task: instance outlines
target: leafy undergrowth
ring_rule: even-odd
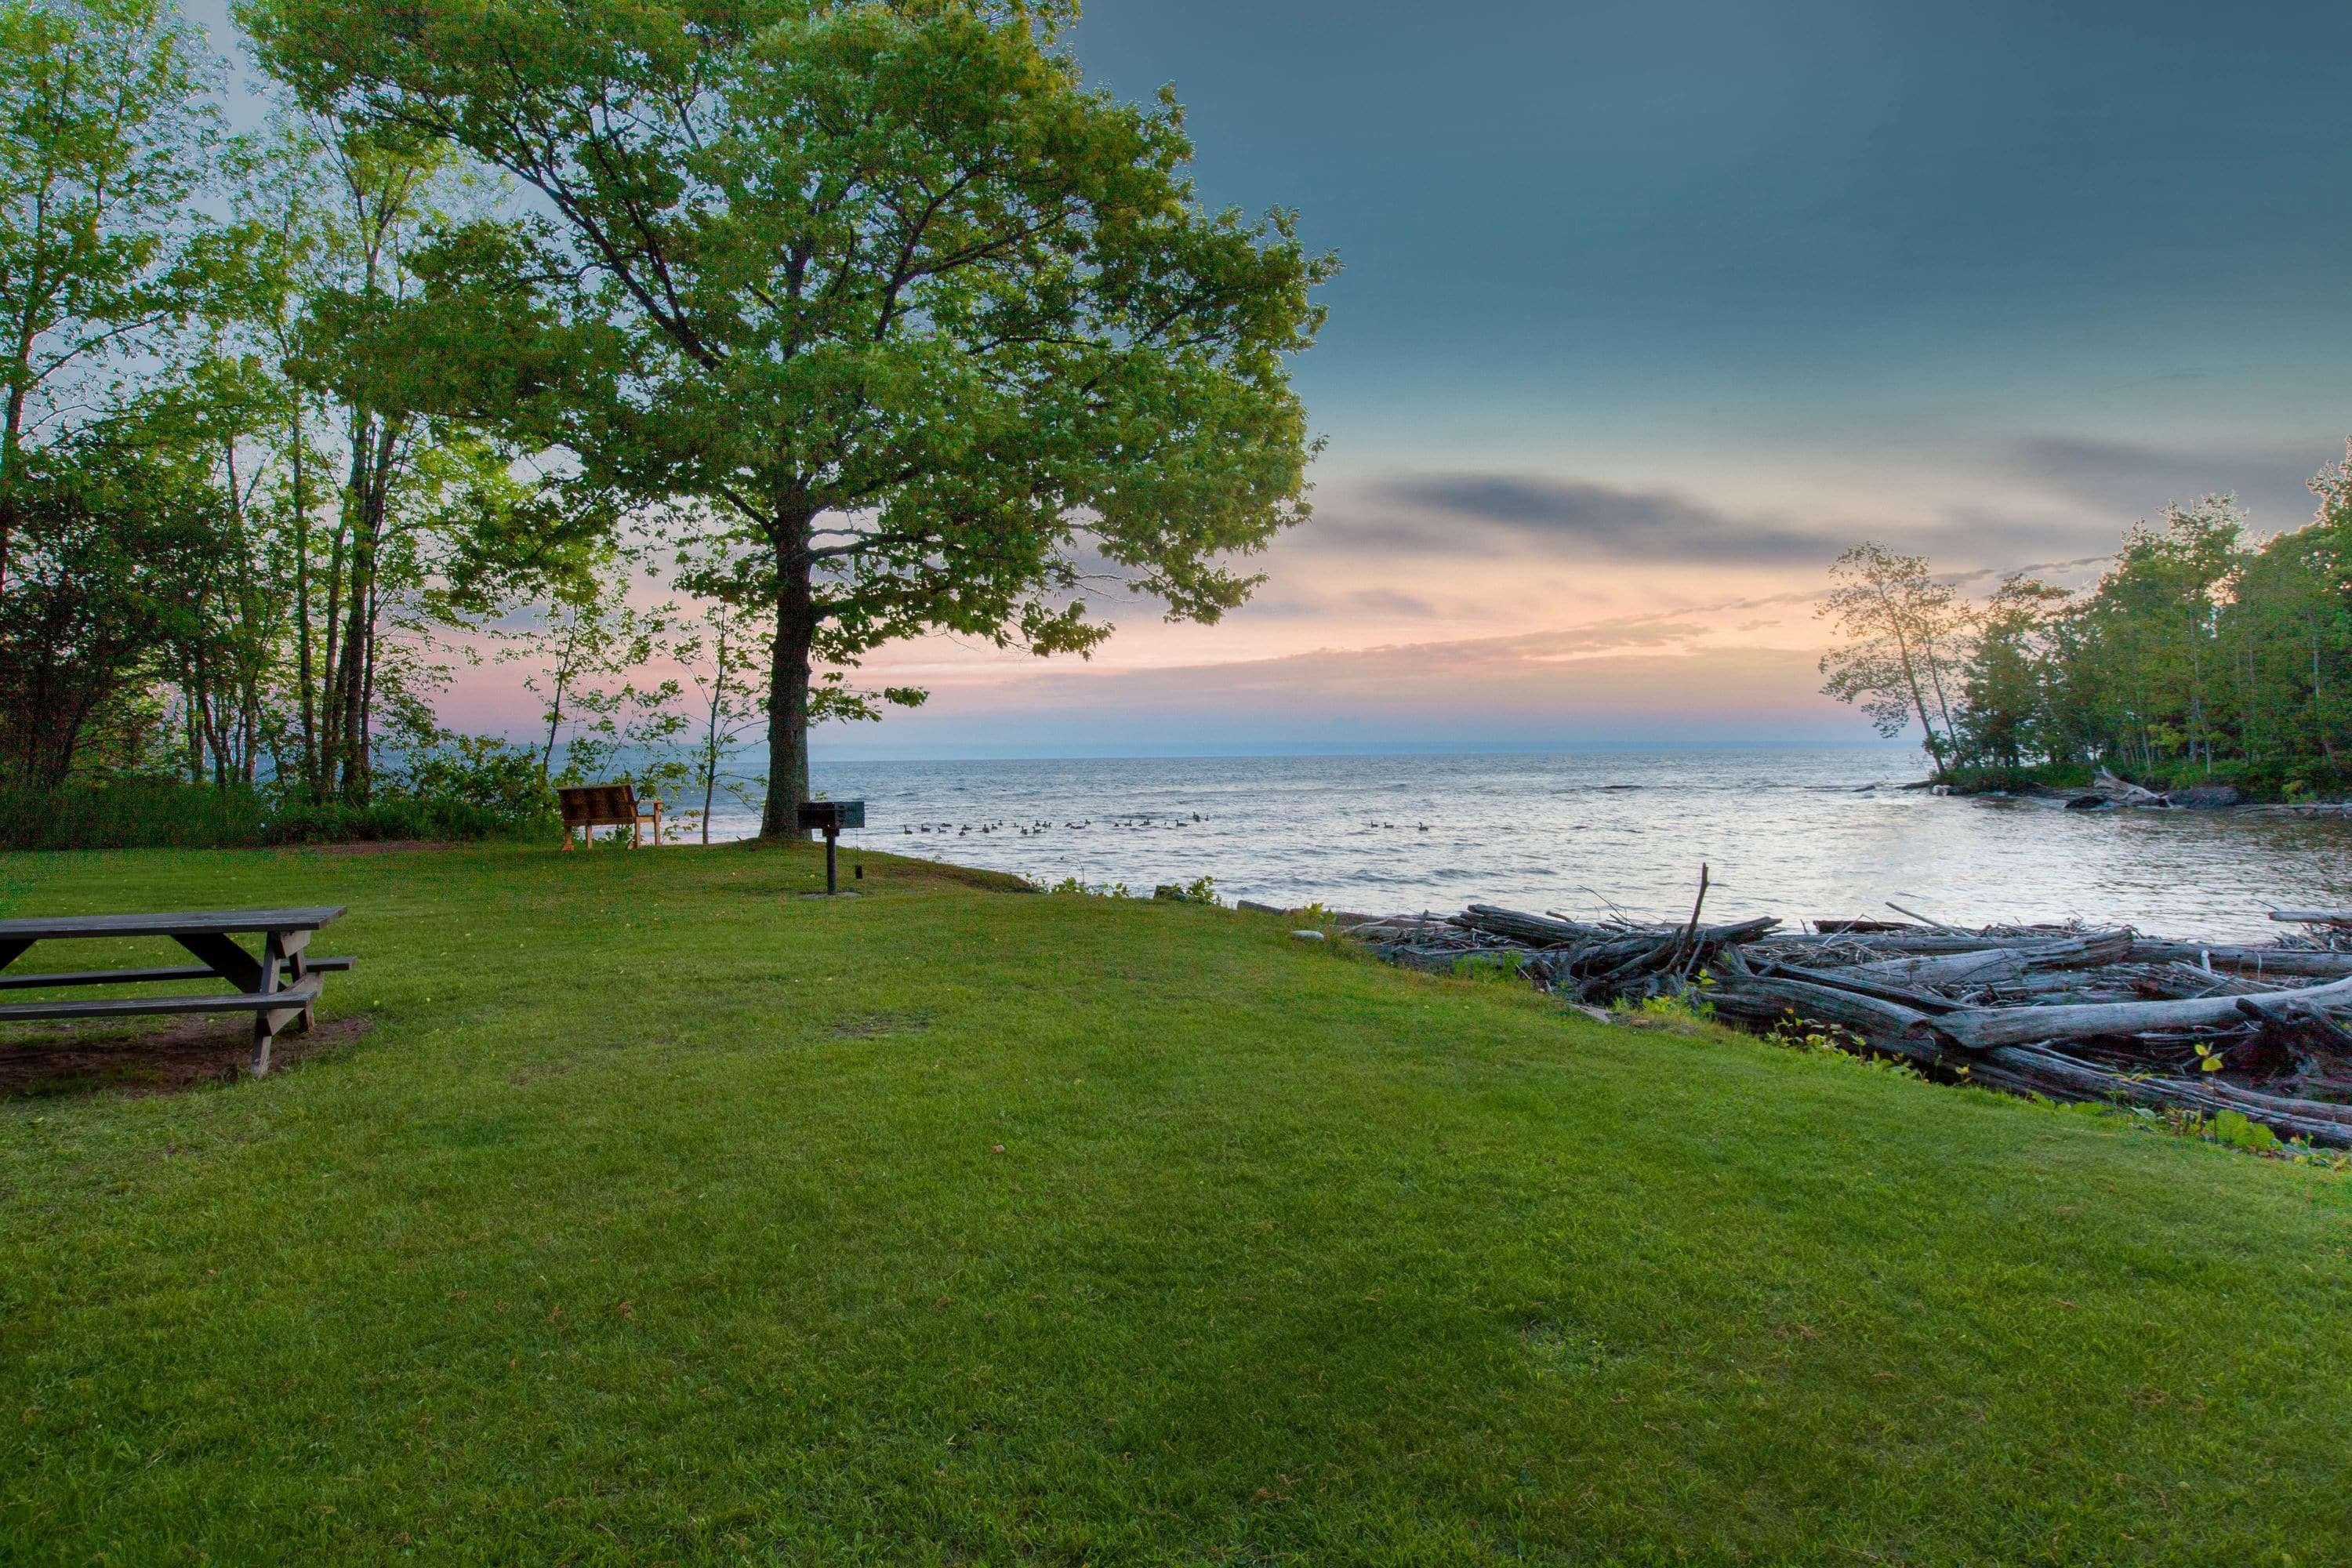
[[[320,941],[361,963],[329,983],[326,1013],[372,1026],[268,1079],[153,1098],[100,1093],[0,1100],[0,1562],[1470,1563],[1518,1561],[2321,1562],[2342,1547],[2352,1410],[2346,1179],[1695,1028],[1628,1029],[1576,1019],[1515,988],[1401,973],[1288,937],[1286,924],[1186,903],[1008,896],[1001,879],[868,857],[858,899],[823,900],[815,853],[745,848],[578,855],[506,847],[375,856],[144,852],[0,859],[6,913],[329,901],[352,908]]]

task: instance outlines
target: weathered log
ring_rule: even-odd
[[[2115,1100],[2141,1105],[2175,1107],[2206,1113],[2232,1110],[2279,1132],[2328,1147],[2352,1147],[2352,1108],[2261,1093],[2214,1081],[2209,1076],[2193,1079],[2125,1075],[2046,1049],[2013,1045],[1985,1053],[1983,1061],[1996,1070],[2032,1081],[2040,1092],[2063,1099]],[[1985,1076],[1977,1068],[1970,1076]]]
[[[1936,1027],[1965,1047],[1982,1050],[1994,1047],[2173,1030],[2194,1030],[2234,1024],[2248,1015],[2286,1016],[2291,1014],[2273,1010],[2305,1007],[2352,1008],[2352,978],[2324,984],[2254,996],[2240,995],[2168,1001],[1962,1009],[1936,1018]]]
[[[1602,926],[1565,921],[1488,905],[1472,905],[1454,919],[1462,926],[1538,946],[1560,946],[1592,938],[1623,935],[1622,931]]]
[[[2038,946],[2071,934],[2062,930],[2005,933],[1976,933],[1914,931],[1889,933],[1801,932],[1776,931],[1769,940],[1772,946],[1800,946],[1901,956],[1969,953],[1997,948]]]
[[[2324,978],[2352,976],[2352,953],[2263,946],[2216,946],[2178,942],[2141,939],[2134,942],[2126,961],[2135,963],[2182,962],[2199,965],[2207,960],[2217,968],[2268,973]]]
[[[2231,1109],[2281,1133],[2327,1147],[2352,1147],[2352,1107],[2262,1093],[2210,1079],[2160,1078],[2138,1073],[2124,1074],[2037,1046],[2013,1044],[1971,1053],[1948,1053],[1934,1037],[1945,1019],[1841,988],[1783,979],[1742,977],[1717,990],[1717,1010],[1730,1016],[1765,1023],[1789,1013],[1843,1026],[1857,1035],[1873,1049],[1991,1087],[2066,1100],[2104,1100],[2211,1113]]]
[[[1465,927],[1538,945],[1560,946],[1585,940],[1629,941],[1681,935],[1684,929],[1678,924],[1585,923],[1475,903],[1454,920]],[[1699,927],[1696,934],[1699,942],[1745,939],[1747,933],[1776,930],[1780,922],[1775,917],[1758,917],[1747,921]]]
[[[1710,994],[1716,1007],[1748,1017],[1769,1019],[1788,1012],[1852,1029],[1874,1045],[1913,1057],[1924,1048],[1932,1052],[1932,1026],[1936,1021],[1922,1010],[1841,986],[1759,974],[1720,980]]]
[[[1612,933],[1610,940],[1587,939],[1570,946],[1544,950],[1529,955],[1528,967],[1554,993],[1581,1000],[1606,1001],[1672,992],[1687,984],[1690,973],[1717,955],[1769,930],[1774,922],[1767,917],[1729,925],[1698,928],[1696,938],[1686,945],[1684,931],[1663,929],[1632,934]]]
[[[1784,978],[1811,984],[1838,989],[1912,1009],[1927,1016],[1959,1009],[1961,1005],[1866,973],[1866,966],[1843,969],[1821,969],[1780,961],[1767,961],[1759,965],[1757,973],[1762,976]]]
[[[2278,922],[2337,926],[2352,926],[2352,909],[2319,909],[2275,910],[2270,912],[2269,919]]]
[[[1854,967],[1897,984],[1917,986],[1982,984],[2022,978],[2038,970],[2089,968],[2119,962],[2133,949],[2133,932],[2121,930],[2091,933],[2045,942],[1986,948],[1974,952],[1906,957],[1868,963]]]
[[[2352,1091],[2352,954],[2297,947],[2212,947],[2055,926],[1784,932],[1769,917],[1702,928],[1702,904],[1683,922],[1584,921],[1477,905],[1454,917],[1398,917],[1362,928],[1358,938],[1396,963],[1445,973],[1485,964],[1518,972],[1567,1002],[1617,1001],[1679,992],[1700,966],[1709,973],[1708,995],[1723,1018],[1765,1027],[1791,1015],[1833,1026],[1849,1045],[1990,1088],[2061,1099],[2099,1100],[2198,1112],[2239,1111],[2284,1135],[2352,1149],[2352,1105],[2303,1097]],[[2195,1072],[2190,1047],[2229,1053],[2222,1072]]]

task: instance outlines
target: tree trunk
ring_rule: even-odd
[[[707,847],[710,840],[709,816],[715,795],[715,784],[721,743],[719,731],[727,691],[729,645],[723,625],[717,637],[715,674],[708,707],[706,733],[701,756],[703,794],[700,818],[700,842]]]
[[[2325,758],[2332,766],[2336,761],[2336,752],[2326,733],[2323,692],[2319,634],[2315,623],[2311,627],[2311,651],[2312,708],[2315,740]]]
[[[368,552],[363,542],[354,552],[345,627],[332,689],[334,700],[331,721],[334,731],[338,776],[332,781],[341,796],[357,804],[361,801],[358,754],[361,749],[361,717],[364,703],[363,661],[370,632],[367,598]]]
[[[816,621],[809,539],[810,514],[780,517],[776,535],[777,582],[776,597],[777,622],[772,649],[770,679],[769,773],[761,829],[761,838],[805,837],[796,827],[798,804],[809,798],[808,729],[812,657]]]
[[[16,489],[21,481],[23,422],[26,405],[30,335],[20,333],[17,374],[11,377],[5,405],[5,416],[0,416],[0,595],[6,591],[10,562],[10,549],[16,524]]]
[[[314,802],[321,798],[316,696],[311,604],[310,538],[301,424],[299,402],[289,422],[291,429],[290,464],[292,527],[295,555],[295,590],[297,677],[300,733],[300,775],[307,796]]]

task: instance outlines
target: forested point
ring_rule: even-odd
[[[2005,577],[1985,598],[1972,599],[1924,559],[1863,543],[1839,558],[1822,610],[1843,638],[1821,662],[1827,693],[1860,706],[1886,735],[1919,732],[1937,777],[1970,788],[2032,782],[2083,784],[2099,768],[2157,790],[2231,784],[2252,797],[2304,799],[2352,786],[2346,749],[2352,748],[2352,456],[2313,479],[2316,515],[2303,526],[2264,536],[2226,494],[2168,507],[2158,520],[2133,527],[2094,584],[2070,591],[2026,573]]]

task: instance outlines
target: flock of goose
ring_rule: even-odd
[[[976,834],[986,836],[1008,831],[1022,837],[1042,836],[1054,830],[1055,824],[1043,819],[1024,824],[999,820],[979,824],[928,823],[902,826],[902,835],[934,834],[965,837]],[[1108,830],[1142,831],[1157,828],[1178,828],[1206,823],[1209,819],[1202,814],[1193,813],[1189,816],[1165,818],[1140,817],[1108,819],[1099,826]],[[1098,826],[1091,819],[1061,822],[1060,828],[1070,831],[1084,831]]]
[[[944,822],[902,826],[902,837],[919,834],[963,837],[1010,832],[1021,837],[1043,836],[1055,829],[1056,825],[1045,819],[1024,823],[998,820],[976,824]],[[1209,817],[1197,812],[1183,816],[1161,818],[1144,816],[1105,819],[1099,826],[1107,830],[1143,831],[1179,828],[1208,823]],[[1062,822],[1057,826],[1066,831],[1085,831],[1098,826],[1093,819]],[[1398,829],[1396,822],[1367,821],[1367,830]],[[1421,823],[1412,826],[1423,834],[1432,830],[1430,824]]]

